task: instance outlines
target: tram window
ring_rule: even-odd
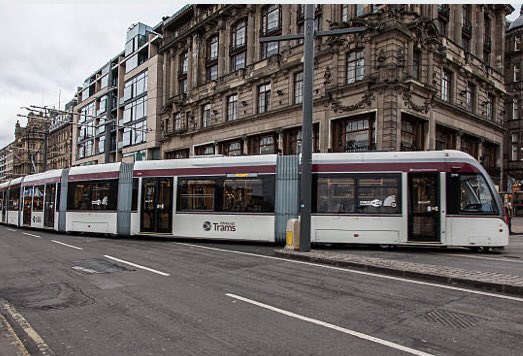
[[[133,178],[132,195],[132,200],[131,211],[137,211],[138,201],[139,178]]]
[[[23,207],[24,211],[27,210],[31,210],[32,203],[33,187],[25,187],[23,195]]]
[[[180,179],[178,185],[179,198],[178,211],[214,211],[215,205],[215,192],[216,182],[211,179]]]
[[[338,174],[336,175],[317,175],[314,177],[315,187],[315,193],[313,207],[315,213],[344,214],[401,214],[401,176],[397,174],[363,174],[359,175],[349,174]]]
[[[479,174],[462,174],[452,173],[448,175],[447,184],[447,209],[449,214],[488,214],[486,215],[498,214],[498,208],[494,197],[484,177]]]
[[[20,189],[16,188],[14,189],[9,190],[9,205],[8,210],[19,210],[20,193]]]
[[[269,176],[259,178],[237,179],[228,179],[224,180],[223,185],[222,211],[227,212],[253,212],[257,213],[264,212],[274,212],[274,177]]]
[[[35,212],[39,212],[43,211],[43,204],[44,186],[35,186],[33,190],[33,211]]]
[[[80,182],[69,183],[68,190],[68,210],[102,210],[106,211],[111,210],[116,210],[117,204],[118,180],[108,180],[106,181]]]

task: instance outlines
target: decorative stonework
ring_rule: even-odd
[[[403,95],[404,105],[411,109],[415,111],[424,113],[428,113],[434,102],[434,95],[431,95],[431,96],[424,99],[424,103],[421,105],[416,104],[412,100],[412,95],[410,91],[406,89],[403,91]]]
[[[371,106],[372,102],[375,98],[373,93],[369,91],[366,91],[363,96],[361,100],[355,104],[346,106],[340,104],[339,100],[334,100],[331,104],[331,110],[335,112],[341,112],[352,111],[363,108],[366,106]]]

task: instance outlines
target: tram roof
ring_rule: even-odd
[[[34,182],[43,181],[55,178],[61,178],[62,170],[63,169],[54,169],[56,170],[52,170],[27,176],[26,176],[24,180],[23,185],[26,185],[26,183]]]
[[[465,152],[454,150],[441,150],[437,151],[411,151],[389,152],[366,152],[344,153],[319,153],[313,154],[313,162],[349,163],[390,162],[427,162],[472,161],[477,162],[474,158]]]
[[[239,166],[252,166],[275,165],[276,163],[277,155],[273,154],[269,155],[243,156],[231,156],[193,157],[185,159],[156,160],[148,161],[137,161],[134,165],[134,170],[153,170],[160,169],[183,168],[193,168],[216,167]]]

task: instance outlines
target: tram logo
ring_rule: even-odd
[[[212,226],[211,222],[207,221],[206,220],[203,224],[203,229],[206,231],[210,231]]]
[[[223,222],[225,221],[215,222],[205,221],[202,226],[205,231],[211,231],[211,230],[215,231],[232,232],[236,232],[236,226],[235,222]]]
[[[391,207],[395,208],[397,206],[396,201],[396,197],[395,195],[391,195],[387,197],[383,200],[377,199],[364,201],[360,201],[360,206],[364,206],[381,207],[381,206],[386,207]]]

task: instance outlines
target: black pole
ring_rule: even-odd
[[[313,81],[314,59],[314,4],[305,4],[304,21],[304,79],[303,102],[303,110],[301,166],[301,185],[300,224],[300,241],[299,250],[303,252],[310,252],[311,230],[311,200],[312,178],[311,170],[312,162],[312,127],[313,105]]]

